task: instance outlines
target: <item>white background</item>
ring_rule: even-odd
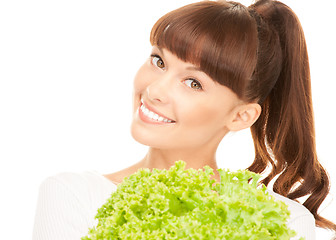
[[[113,172],[141,160],[147,149],[133,140],[130,135],[132,85],[133,77],[139,66],[150,54],[149,34],[151,27],[158,18],[168,11],[191,2],[186,0],[164,1],[107,1],[43,0],[17,1],[0,1],[0,186],[0,201],[1,239],[30,239],[31,235],[39,185],[46,177],[60,172],[94,170],[103,173]],[[335,25],[333,8],[328,3],[318,4],[311,0],[286,1],[295,11],[301,20],[306,35],[309,51],[312,77],[313,99],[315,111],[317,148],[320,160],[330,174],[332,183],[331,193],[336,196],[335,137],[335,73],[336,37],[331,30]],[[253,157],[253,147],[249,130],[229,135],[224,139],[218,151],[218,161],[220,167],[235,169],[248,167]],[[336,201],[329,197],[322,215],[336,222]],[[317,229],[317,239],[328,239],[331,234],[326,231]]]

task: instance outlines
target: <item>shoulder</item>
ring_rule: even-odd
[[[277,200],[279,200],[283,202],[287,205],[289,210],[291,214],[290,217],[290,221],[292,221],[298,218],[305,217],[313,217],[313,216],[308,209],[298,202],[285,197],[272,191],[268,190],[269,193]]]
[[[110,192],[116,189],[116,185],[103,176],[96,172],[92,171],[82,172],[78,173],[72,172],[68,172],[60,173],[56,175],[49,177],[43,181],[42,185],[57,185],[66,189],[76,195],[83,195],[87,194],[104,195],[106,191]]]
[[[39,194],[35,216],[35,220],[33,234],[33,239],[36,240],[48,239],[52,240],[61,239],[65,240],[69,239],[78,239],[86,234],[89,228],[96,224],[95,216],[99,207],[100,207],[117,187],[111,182],[98,173],[92,172],[84,172],[82,173],[62,173],[49,177],[43,181],[40,187]]]
[[[75,201],[82,205],[83,209],[94,209],[98,206],[102,205],[104,202],[116,188],[116,185],[98,173],[92,171],[88,172],[82,172],[78,173],[72,172],[66,172],[51,176],[44,180],[40,188],[40,193],[44,192],[52,195],[52,191],[58,192],[62,195],[57,197],[57,198],[67,202]]]
[[[288,207],[289,212],[290,210],[290,217],[288,221],[288,227],[296,231],[298,235],[298,236],[303,237],[307,240],[314,240],[315,238],[315,219],[312,213],[306,208],[301,204],[298,202],[285,197],[270,190],[267,191],[275,198],[275,199],[284,202]],[[293,238],[295,239],[299,239],[299,237],[297,238]]]

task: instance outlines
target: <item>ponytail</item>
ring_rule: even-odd
[[[263,90],[259,95],[259,102],[263,109],[261,115],[251,129],[255,150],[255,158],[249,170],[259,173],[264,172],[267,166],[271,165],[271,171],[267,177],[263,179],[263,184],[268,185],[272,179],[276,178],[273,187],[274,191],[293,200],[306,196],[306,201],[302,204],[314,215],[317,226],[336,231],[336,225],[321,216],[317,213],[319,207],[329,192],[329,179],[325,170],[318,161],[316,151],[314,121],[312,104],[310,74],[307,50],[303,31],[298,19],[291,9],[284,4],[276,1],[261,0],[249,7],[251,15],[255,17],[258,27],[259,42],[257,66],[252,80],[268,77],[274,79],[267,75],[274,74],[278,76],[271,84],[271,90]],[[274,48],[268,58],[259,58],[259,53],[270,48]],[[265,70],[264,64],[274,65],[270,70]],[[271,38],[273,44],[269,44]],[[250,88],[259,88],[254,86]]]

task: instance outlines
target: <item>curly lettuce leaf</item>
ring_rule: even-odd
[[[141,169],[124,180],[103,206],[99,209],[97,215],[98,225],[90,230],[88,235],[81,240],[120,239],[124,240],[151,239],[206,239],[255,240],[259,239],[270,240],[274,239],[287,240],[296,235],[294,231],[288,228],[286,223],[290,214],[285,204],[280,201],[275,201],[273,197],[267,193],[265,186],[259,186],[258,181],[261,175],[245,170],[231,172],[227,170],[218,169],[221,179],[217,184],[211,177],[214,170],[207,166],[203,170],[185,169],[186,163],[180,160],[168,170],[150,169]]]

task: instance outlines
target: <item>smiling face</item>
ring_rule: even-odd
[[[202,147],[216,147],[223,137],[230,130],[227,123],[232,122],[234,117],[236,108],[241,102],[235,93],[228,88],[215,82],[207,75],[192,64],[181,60],[167,50],[153,47],[152,53],[150,57],[140,68],[135,77],[134,84],[134,111],[131,129],[132,135],[134,139],[143,144],[154,148],[169,149],[194,149]]]

